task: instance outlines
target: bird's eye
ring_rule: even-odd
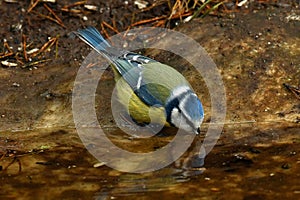
[[[178,112],[181,113],[182,113],[181,109],[178,107],[177,108]]]

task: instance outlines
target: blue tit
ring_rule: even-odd
[[[130,99],[128,107],[129,114],[135,122],[145,124],[152,122],[155,115],[154,121],[168,127],[173,126],[195,134],[200,133],[200,126],[204,117],[204,112],[201,102],[184,76],[173,68],[167,65],[161,63],[148,57],[124,50],[117,49],[109,44],[101,35],[96,28],[92,27],[91,27],[74,32],[78,37],[111,62],[117,84],[116,86],[118,98],[121,103],[126,99]],[[149,115],[151,112],[151,119]]]

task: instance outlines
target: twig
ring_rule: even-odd
[[[131,28],[131,26],[128,26],[126,30],[123,35],[123,38],[126,37],[126,36],[130,30]]]
[[[296,96],[296,99],[297,97],[300,101],[300,87],[296,88],[298,87],[287,85],[289,84],[284,83],[283,85],[291,92]]]
[[[131,27],[134,26],[145,24],[153,22],[159,20],[164,19],[167,17],[165,16],[158,16],[160,17],[156,17],[149,19],[139,21],[132,24],[131,23]]]
[[[63,25],[65,24],[60,23],[58,20],[46,15],[44,15],[40,13],[33,11],[32,12],[40,16],[41,17],[48,19],[60,25],[65,28],[67,28]]]
[[[57,38],[53,38],[51,39],[42,46],[40,50],[39,48],[39,51],[38,51],[34,53],[33,53],[31,57],[33,58],[37,56],[37,55],[41,53],[47,49],[52,47],[55,42],[56,42]]]
[[[26,61],[27,63],[28,60],[26,48],[26,36],[24,33],[22,36],[23,48],[23,52],[24,58]]]
[[[13,55],[15,53],[12,52],[7,53],[2,55],[0,55],[0,59],[2,59]]]
[[[68,9],[72,7],[79,6],[77,5],[82,5],[86,4],[87,1],[85,0],[83,1],[75,2],[75,3],[68,5],[66,5],[62,8],[64,9]]]
[[[59,26],[60,25],[65,28],[66,28],[62,21],[50,7],[49,8],[45,2],[43,5],[54,17],[57,21],[58,24],[59,22]]]
[[[107,38],[109,38],[109,36],[104,26],[104,25],[102,21],[101,26],[102,31],[106,37]]]
[[[0,55],[0,59],[1,59],[14,55],[14,53],[10,48],[7,42],[4,42],[4,48],[7,49],[8,53],[1,53]]]
[[[113,28],[117,30],[116,20],[115,19],[115,15],[112,20]]]
[[[41,0],[36,0],[29,8],[27,11],[28,13],[31,12],[34,7],[36,7],[36,6],[39,2]]]
[[[158,20],[154,26],[157,27],[163,27],[165,25],[166,21],[167,20],[160,20],[159,22]]]
[[[22,65],[25,63],[19,58],[18,53],[16,53],[14,57],[17,61],[18,62]]]
[[[180,20],[182,20],[182,18],[181,14],[183,14],[185,12],[183,2],[179,0],[176,0],[176,1],[173,7],[172,8],[171,13],[168,19],[170,19],[168,20],[172,19],[173,15],[175,14],[179,15]]]
[[[119,32],[119,31],[104,21],[102,22],[103,24],[104,25],[113,31],[118,34]]]
[[[10,52],[8,53],[13,53],[13,52],[7,42],[4,42],[4,47]]]
[[[97,65],[96,63],[90,63],[85,67],[87,68],[91,68]]]
[[[32,67],[32,66],[40,64],[46,62],[50,61],[52,59],[44,59],[46,60],[41,60],[28,63],[24,64],[21,68],[23,68]]]
[[[83,11],[79,10],[72,10],[69,8],[75,7],[77,6],[86,4],[87,1],[85,1],[87,0],[83,1],[75,2],[75,3],[68,5],[66,5],[60,9],[65,12],[67,12],[80,13]]]
[[[181,14],[180,15],[179,13],[174,15],[169,19],[176,19],[184,17],[189,16],[192,14],[192,11],[188,11],[188,12]]]

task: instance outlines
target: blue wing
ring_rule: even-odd
[[[145,56],[140,55],[135,53],[122,50],[116,48],[111,46],[103,37],[95,27],[88,27],[85,29],[81,29],[74,33],[81,39],[89,45],[98,52],[103,55],[112,62],[117,70],[130,86],[138,97],[146,104],[150,106],[163,106],[163,102],[162,102],[152,94],[151,90],[147,87],[147,83],[144,81],[143,74],[143,64],[147,64],[151,62],[158,62],[154,60]]]

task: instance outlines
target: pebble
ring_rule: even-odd
[[[20,84],[15,82],[11,85],[15,87],[20,87]]]
[[[96,163],[92,166],[95,168],[96,168],[100,167],[106,164],[103,162],[98,162],[100,163]]]
[[[291,164],[287,163],[285,163],[280,167],[283,169],[290,169],[291,168]]]

